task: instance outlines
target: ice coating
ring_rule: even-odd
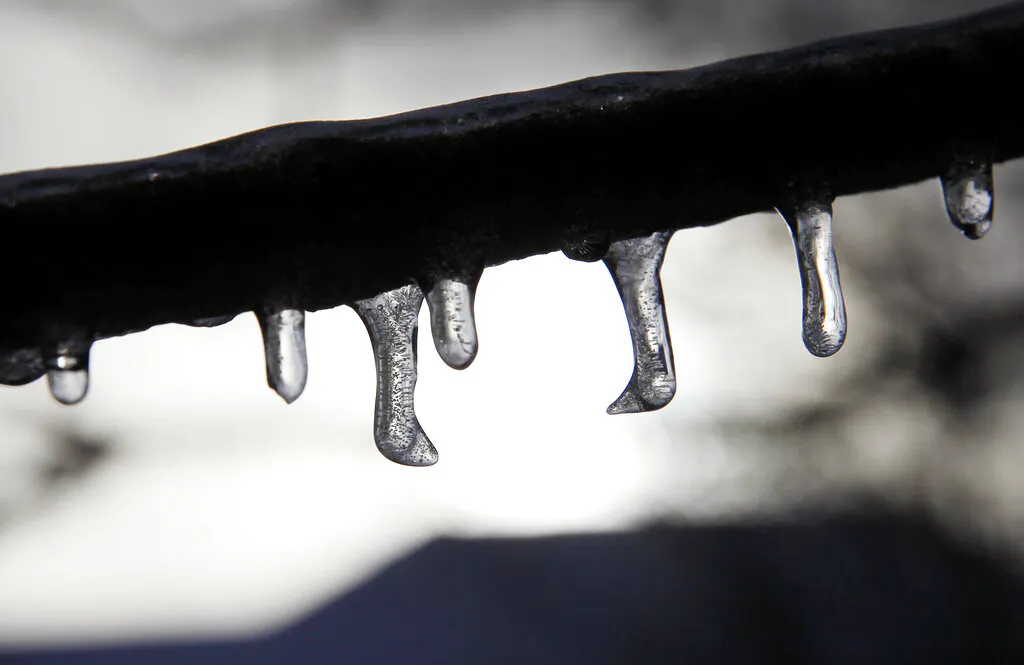
[[[790,228],[795,244],[803,293],[803,339],[806,347],[813,355],[821,357],[831,356],[843,346],[847,331],[846,312],[832,236],[832,200],[824,201],[820,200],[778,209]]]
[[[37,348],[19,350],[0,356],[0,384],[11,386],[21,386],[36,380],[46,373],[42,356]]]
[[[610,246],[610,240],[607,233],[591,234],[583,238],[567,242],[561,251],[569,258],[578,261],[587,262],[595,262],[606,257]]]
[[[45,360],[48,386],[52,396],[61,404],[72,405],[81,401],[87,394],[89,383],[88,367],[90,346],[86,344],[69,342],[58,345]]]
[[[304,311],[293,309],[280,309],[272,311],[257,313],[264,341],[267,378],[269,386],[289,404],[293,402],[302,394],[307,380],[308,368],[306,351],[304,321],[305,317]]]
[[[632,340],[634,355],[634,371],[628,385],[617,400],[607,408],[609,414],[635,413],[657,410],[668,404],[674,396],[676,385],[673,358],[660,277],[660,270],[672,232],[659,232],[650,236],[619,241],[611,244],[604,261],[612,276],[622,300]]]
[[[470,284],[465,280],[453,278],[438,280],[427,294],[426,298],[430,314],[431,329],[434,345],[439,355],[446,364],[455,369],[464,369],[472,363],[477,353],[478,345],[474,316],[474,308],[476,281]]]
[[[193,327],[203,327],[207,328],[220,326],[230,322],[238,315],[236,313],[231,315],[226,315],[200,318],[183,322],[186,325]]]
[[[374,352],[377,380],[374,425],[374,435],[377,447],[386,458],[397,463],[412,466],[428,466],[436,463],[439,455],[419,424],[414,411],[414,395],[417,376],[417,362],[416,347],[418,314],[424,298],[422,290],[416,285],[408,285],[354,303],[354,308],[366,326]]]
[[[941,178],[945,204],[951,222],[967,237],[973,239],[981,239],[991,228],[994,209],[993,180],[993,167],[991,163],[981,163],[969,162],[955,165],[947,175]]]

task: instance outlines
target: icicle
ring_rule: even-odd
[[[635,367],[630,382],[620,396],[606,411],[610,414],[634,413],[657,410],[668,404],[674,396],[676,385],[671,344],[663,299],[660,270],[672,232],[659,232],[650,236],[620,241],[611,244],[605,261],[622,299],[633,344]]]
[[[831,356],[843,346],[847,330],[846,313],[832,238],[832,201],[807,201],[792,208],[778,209],[788,225],[794,238],[803,292],[803,339],[806,347],[813,355],[821,357]]]
[[[580,239],[567,242],[561,251],[569,258],[578,261],[587,262],[595,262],[602,259],[607,255],[610,245],[610,239],[608,233],[595,233]]]
[[[478,345],[474,316],[475,291],[480,276],[478,272],[474,277],[464,278],[444,278],[437,281],[426,296],[429,311],[433,341],[438,354],[447,365],[455,369],[464,369],[472,363],[477,353]]]
[[[45,361],[48,385],[52,396],[59,402],[66,405],[76,404],[84,398],[88,390],[89,381],[88,372],[90,343],[77,340],[59,343]]]
[[[308,370],[304,326],[304,311],[293,309],[278,309],[257,314],[264,341],[267,379],[269,386],[289,404],[295,401],[302,393],[306,383]]]
[[[949,173],[940,179],[942,185],[947,212],[952,223],[968,238],[980,240],[991,228],[994,209],[993,182],[993,167],[991,163],[961,162],[950,169]]]
[[[377,377],[377,389],[374,423],[374,436],[378,448],[385,457],[397,463],[413,466],[430,466],[438,460],[437,451],[422,429],[416,417],[414,407],[414,394],[417,377],[416,343],[418,315],[424,297],[419,285],[409,285],[354,303],[354,308],[367,327],[374,353]]]

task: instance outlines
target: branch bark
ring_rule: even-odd
[[[309,310],[333,307],[417,280],[431,280],[558,249],[573,239],[599,231],[616,240],[658,231],[716,224],[734,217],[775,207],[808,189],[842,195],[901,186],[941,175],[959,158],[998,162],[1024,156],[1024,98],[1014,86],[1024,61],[1024,4],[1018,3],[943,23],[838,38],[795,49],[730,60],[691,70],[612,74],[527,92],[504,94],[370,120],[299,123],[272,127],[164,156],[121,163],[44,170],[0,176],[0,217],[6,250],[0,267],[7,305],[0,326],[0,358],[27,360],[72,329],[98,338],[121,335],[158,324],[232,315],[274,303]]]

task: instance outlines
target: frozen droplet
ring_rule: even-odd
[[[354,303],[354,308],[366,326],[373,348],[377,378],[377,388],[374,422],[374,436],[377,447],[386,458],[397,463],[413,466],[430,466],[438,460],[437,451],[420,426],[414,410],[414,395],[417,376],[417,358],[416,351],[418,315],[424,297],[419,285],[408,285]]]
[[[464,369],[472,363],[478,350],[478,344],[474,316],[474,308],[476,280],[465,280],[454,278],[437,280],[426,297],[430,314],[431,329],[434,345],[439,355],[446,364],[455,369]]]
[[[308,371],[304,327],[304,311],[293,309],[281,309],[257,314],[263,337],[265,349],[267,379],[269,386],[289,404],[295,401],[302,393],[306,383]]]
[[[610,245],[610,236],[606,233],[596,233],[581,238],[566,242],[562,249],[563,254],[571,259],[584,262],[595,262],[604,258],[608,253]]]
[[[821,357],[831,356],[841,348],[845,340],[847,328],[845,305],[840,282],[839,272],[832,239],[832,206],[830,200],[824,201],[820,200],[778,209],[789,226],[794,240],[803,292],[803,339],[806,347],[813,355]]]
[[[618,399],[607,408],[608,414],[635,413],[657,410],[668,404],[674,396],[676,385],[673,358],[660,277],[660,270],[672,232],[659,232],[650,236],[613,242],[604,261],[612,276],[622,300],[632,340],[634,355],[634,371],[629,383]]]
[[[955,165],[941,180],[947,212],[952,223],[968,238],[979,239],[991,229],[994,209],[993,182],[993,167],[991,163],[980,163],[970,162]]]
[[[71,405],[80,402],[87,394],[89,382],[88,370],[89,360],[89,344],[76,342],[58,345],[51,355],[46,358],[47,380],[51,395],[59,402],[66,405]]]

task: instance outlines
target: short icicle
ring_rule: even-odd
[[[846,312],[832,236],[832,222],[833,216],[831,199],[806,201],[792,207],[783,207],[778,209],[790,228],[794,240],[803,292],[803,340],[807,349],[815,356],[826,357],[834,354],[844,345],[847,329]]]
[[[291,404],[302,394],[306,383],[308,371],[304,326],[305,312],[301,310],[284,308],[265,310],[256,314],[260,325],[264,342],[267,380],[269,385],[286,403]]]
[[[420,426],[414,410],[414,395],[417,376],[417,357],[416,350],[418,315],[424,296],[419,286],[412,284],[354,303],[354,308],[366,326],[374,352],[377,380],[374,425],[374,436],[377,447],[386,458],[397,463],[412,466],[428,466],[437,462],[437,451]]]
[[[941,180],[945,203],[948,215],[954,226],[970,239],[980,239],[991,229],[994,209],[993,180],[993,165],[989,162],[966,161],[955,164]]]
[[[54,346],[44,360],[47,373],[47,383],[52,396],[60,403],[66,405],[78,404],[86,396],[89,385],[89,356],[91,343],[80,339],[62,341]]]
[[[447,365],[458,370],[467,368],[474,360],[478,350],[478,344],[474,313],[475,293],[480,273],[464,278],[443,278],[436,281],[426,296],[429,311],[433,343],[438,354]]]
[[[660,270],[672,232],[658,232],[650,236],[625,240],[612,243],[604,260],[612,276],[622,300],[632,340],[634,355],[634,371],[629,383],[618,399],[607,408],[608,414],[636,413],[657,410],[667,405],[674,397],[676,386],[674,364],[660,276]]]

